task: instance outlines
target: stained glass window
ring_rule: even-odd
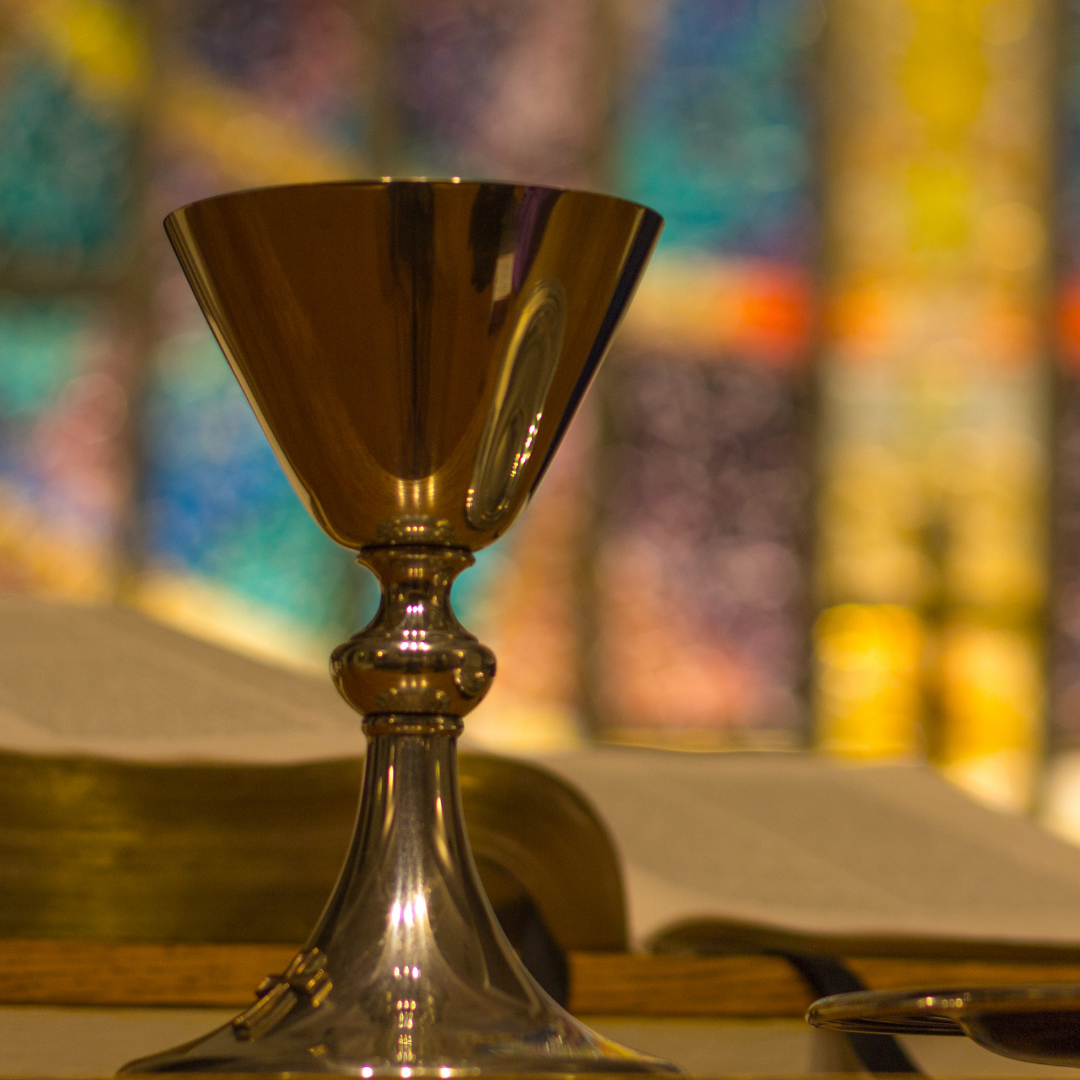
[[[327,650],[373,610],[374,581],[319,532],[293,495],[209,333],[160,229],[165,213],[188,201],[243,186],[385,174],[456,174],[611,190],[657,207],[667,230],[609,362],[529,511],[454,589],[461,620],[498,652],[501,675],[468,730],[489,747],[554,748],[594,737],[692,747],[807,745],[850,756],[925,755],[970,790],[1014,809],[1030,805],[1042,750],[1058,754],[1046,803],[1057,827],[1080,836],[1080,532],[1080,435],[1080,168],[1077,164],[1080,6],[907,0],[519,0],[407,0],[359,6],[350,0],[27,0],[7,7],[0,39],[0,585],[87,599],[119,598],[185,627],[280,660],[324,668]]]

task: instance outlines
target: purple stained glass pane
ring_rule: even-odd
[[[389,75],[399,121],[399,153],[403,169],[430,175],[453,175],[594,187],[597,179],[595,170],[605,115],[604,54],[609,45],[604,39],[597,0],[521,0],[510,5],[499,0],[414,0],[398,8],[397,46]]]

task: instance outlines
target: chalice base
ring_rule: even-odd
[[[126,1064],[122,1074],[182,1072],[261,1073],[327,1073],[365,1077],[437,1078],[517,1074],[681,1073],[677,1066],[621,1047],[585,1027],[552,1000],[525,969],[500,928],[480,884],[466,836],[458,786],[456,744],[461,721],[445,717],[409,715],[368,723],[369,745],[359,815],[350,851],[333,895],[311,939],[286,971],[260,985],[256,1003],[228,1024],[189,1044]]]

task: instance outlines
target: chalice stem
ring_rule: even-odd
[[[359,558],[380,576],[381,606],[370,624],[333,652],[332,669],[337,688],[362,716],[369,743],[357,822],[344,867],[312,937],[284,971],[259,986],[256,1001],[224,1028],[193,1044],[127,1065],[124,1072],[329,1072],[410,1078],[519,1073],[672,1072],[675,1067],[616,1046],[575,1020],[545,993],[518,958],[499,925],[482,888],[467,837],[461,803],[456,744],[466,714],[482,699],[494,675],[494,656],[457,622],[449,601],[454,576],[474,560],[465,549],[407,542],[366,547]],[[423,530],[415,522],[405,533],[408,542]]]
[[[493,990],[508,1013],[540,1013],[542,993],[524,969],[498,925],[480,885],[465,830],[458,782],[456,740],[462,724],[456,718],[412,716],[368,718],[369,742],[363,791],[354,839],[336,889],[308,946],[325,956],[339,1002],[349,1002],[368,1015],[380,1033],[373,1057],[403,1067],[434,1059],[447,1066],[445,1040],[451,1030],[464,1027],[482,1008],[490,1009]]]

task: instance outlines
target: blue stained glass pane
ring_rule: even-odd
[[[146,428],[152,433],[146,469],[147,541],[157,560],[180,572],[196,573],[311,629],[330,631],[363,615],[353,610],[346,583],[352,556],[332,543],[310,519],[284,475],[215,342],[207,332],[192,332],[165,341],[157,360]]]

